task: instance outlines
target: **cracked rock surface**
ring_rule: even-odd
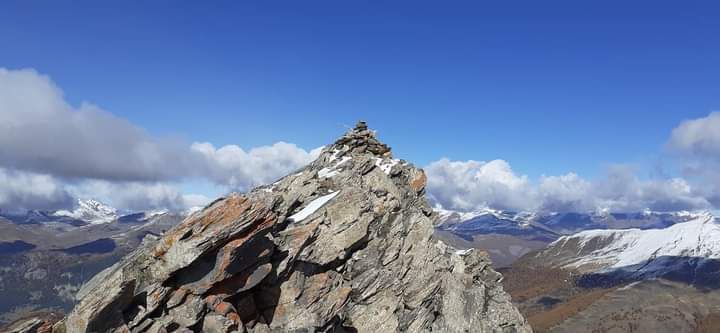
[[[56,332],[438,332],[531,332],[530,328],[501,287],[502,276],[491,268],[487,255],[478,251],[460,252],[433,238],[433,222],[436,217],[424,196],[426,180],[424,172],[404,161],[393,159],[390,148],[379,141],[365,123],[361,123],[325,149],[314,163],[270,185],[259,187],[246,194],[233,194],[218,200],[188,218],[155,242],[146,243],[121,261],[94,277],[79,292],[80,301],[72,312],[52,329]]]

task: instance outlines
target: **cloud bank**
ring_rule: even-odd
[[[211,143],[194,143],[191,147],[192,152],[201,157],[203,175],[216,183],[239,189],[247,189],[257,185],[269,183],[309,163],[318,157],[321,151],[322,147],[307,152],[293,144],[283,142],[279,142],[269,146],[253,148],[246,152],[241,147],[234,145],[227,145],[216,149]]]
[[[85,102],[75,108],[65,100],[63,93],[49,78],[31,69],[11,70],[0,68],[0,174],[3,186],[0,190],[0,206],[6,209],[49,209],[68,204],[73,196],[108,196],[111,203],[121,208],[134,209],[160,207],[178,208],[191,206],[207,200],[198,195],[182,195],[172,183],[198,179],[211,182],[228,190],[246,190],[254,186],[272,181],[312,161],[319,153],[319,149],[307,151],[293,144],[282,142],[246,150],[234,144],[216,148],[211,143],[190,143],[175,139],[154,137],[141,128],[94,105]]]
[[[21,211],[39,209],[55,209],[67,207],[73,203],[73,197],[61,182],[49,175],[38,174],[0,168],[0,211]]]
[[[712,112],[708,116],[696,119],[684,121],[673,130],[667,144],[668,149],[677,156],[681,165],[683,176],[694,180],[701,185],[700,190],[716,208],[720,207],[720,112]]]
[[[684,121],[672,131],[668,144],[669,148],[686,156],[708,160],[720,160],[720,112],[712,112],[707,116],[702,118]]]
[[[62,92],[49,78],[31,70],[10,71],[0,68],[0,163],[5,167],[49,174],[59,177],[150,181],[176,179],[190,173],[193,166],[192,158],[181,144],[152,138],[144,130],[93,105],[85,103],[75,109],[65,101]]]
[[[711,208],[710,202],[684,180],[679,178],[660,180],[641,180],[634,173],[632,169],[624,166],[615,166],[610,168],[605,178],[598,181],[588,181],[573,173],[557,176],[544,176],[534,183],[525,175],[519,175],[514,172],[509,164],[503,160],[495,160],[487,162],[473,161],[452,161],[445,158],[427,165],[426,170],[428,177],[428,191],[435,202],[444,208],[463,211],[470,211],[483,207],[516,211],[578,212],[598,210],[606,210],[616,212],[630,212],[648,209],[659,211],[694,210]]]
[[[211,199],[202,195],[184,193],[178,189],[183,182],[200,180],[228,190],[247,190],[257,185],[271,182],[310,162],[318,156],[320,148],[308,151],[286,141],[248,149],[235,145],[217,147],[207,142],[190,142],[153,136],[143,129],[92,104],[84,103],[76,107],[67,102],[60,88],[48,77],[31,70],[0,69],[0,209],[7,210],[66,208],[77,198],[101,198],[121,209],[141,210],[156,208],[182,209],[206,203]],[[720,112],[714,112],[706,117],[682,122],[670,134],[667,147],[681,164],[683,178],[641,180],[630,167],[612,166],[604,178],[590,181],[572,173],[556,176],[544,176],[534,180],[516,173],[507,161],[453,161],[443,158],[425,167],[429,177],[428,192],[434,201],[446,208],[468,211],[486,206],[509,210],[577,211],[600,210],[620,211],[702,209],[720,207]]]

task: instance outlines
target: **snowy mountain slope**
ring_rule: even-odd
[[[62,249],[83,244],[87,242],[103,238],[109,238],[122,240],[126,235],[143,233],[143,230],[158,230],[154,232],[166,230],[188,215],[184,212],[171,212],[167,210],[159,210],[122,214],[116,209],[95,200],[78,201],[77,208],[71,211],[66,210],[56,211],[31,211],[21,214],[0,216],[0,242],[9,242],[22,241],[33,245],[38,250],[53,250]]]
[[[436,206],[435,211],[438,213],[440,221],[446,224],[456,224],[471,220],[480,217],[492,217],[498,219],[503,219],[516,222],[520,224],[527,223],[533,220],[537,215],[536,213],[522,212],[518,213],[493,209],[491,208],[482,208],[469,212],[463,212],[443,209]]]
[[[521,256],[531,251],[543,248],[549,243],[561,236],[542,225],[533,222],[537,215],[532,213],[514,213],[491,209],[482,209],[472,212],[459,212],[444,210],[435,208],[438,215],[438,225],[436,229],[435,236],[447,243],[459,248],[476,248],[486,251],[491,257],[494,267],[503,267],[509,265]]]
[[[110,223],[91,224],[85,223],[76,227],[60,222],[44,219],[36,223],[17,223],[0,217],[0,290],[0,326],[7,322],[22,316],[23,312],[16,313],[15,309],[56,310],[60,309],[69,310],[75,303],[74,295],[79,286],[99,271],[116,263],[122,256],[138,247],[145,239],[155,239],[181,221],[186,215],[178,213],[157,211],[136,213],[123,216]]]
[[[611,230],[638,229],[642,230],[661,229],[680,223],[688,222],[697,218],[703,214],[684,212],[656,212],[648,211],[633,213],[612,213],[602,212],[580,213],[549,213],[511,212],[484,208],[473,212],[459,212],[435,208],[438,217],[437,236],[457,246],[473,247],[488,251],[494,262],[502,266],[509,265],[526,253],[543,248],[560,237],[588,230]]]
[[[536,222],[539,216],[534,213],[523,212],[517,213],[485,208],[470,212],[459,212],[440,209],[434,209],[438,213],[439,229],[461,235],[496,234],[501,234],[519,236],[525,236],[531,239],[545,240],[549,242],[559,237],[555,232]]]
[[[74,227],[81,227],[89,225],[96,225],[107,224],[115,222],[120,223],[144,223],[158,216],[170,213],[167,209],[163,209],[148,211],[126,213],[122,214],[119,210],[94,199],[87,200],[78,200],[75,210],[41,211],[35,210],[22,213],[8,213],[4,214],[0,211],[0,216],[17,224],[41,224],[47,227],[52,227],[62,232],[70,230]],[[191,211],[179,213],[181,215],[189,215]]]
[[[718,329],[698,330],[699,323],[720,307],[720,222],[710,213],[676,213],[677,218],[690,219],[662,228],[589,230],[561,237],[543,249],[523,256],[503,271],[506,285],[522,312],[532,318],[531,322],[538,331],[573,332],[595,331],[600,332],[718,332]],[[644,216],[651,217],[652,213],[631,214],[628,218],[642,220]],[[559,317],[558,312],[574,311],[569,317]]]
[[[591,230],[560,238],[536,255],[555,266],[576,269],[584,273],[605,273],[612,272],[628,275],[657,276],[677,270],[686,270],[690,265],[695,269],[720,258],[720,225],[712,214],[706,213],[695,216],[691,221],[675,224],[667,228],[644,230],[637,229],[615,230]]]
[[[573,212],[559,213],[510,212],[486,208],[471,212],[459,212],[435,208],[439,218],[439,228],[445,230],[463,234],[508,234],[543,237],[549,237],[553,240],[563,235],[570,235],[581,231],[599,229],[657,229],[692,220],[703,214],[684,212],[653,212],[649,211],[634,213],[577,213]]]
[[[78,200],[78,205],[76,209],[72,211],[62,210],[53,213],[54,216],[64,216],[87,222],[91,224],[101,224],[113,222],[118,218],[118,214],[117,210],[98,201],[91,199],[87,200]]]
[[[143,223],[149,221],[154,218],[160,216],[170,213],[168,210],[153,210],[155,211],[150,211],[135,213],[120,216],[116,219],[118,223]]]

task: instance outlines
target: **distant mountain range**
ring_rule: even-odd
[[[536,332],[718,332],[720,325],[720,222],[711,213],[658,213],[647,212],[639,214],[597,216],[584,219],[592,229],[562,236],[538,250],[531,252],[512,262],[511,266],[503,269],[504,286],[511,294],[515,303],[529,320]],[[624,221],[628,224],[613,225]]]
[[[117,210],[98,201],[90,199],[91,200],[78,200],[78,207],[73,211],[61,210],[52,214],[53,216],[62,217],[66,217],[92,224],[97,224],[110,223],[118,218],[118,214]]]
[[[720,225],[709,212],[662,212],[608,213],[602,212],[566,213],[514,212],[489,209],[465,212],[436,209],[437,221],[435,236],[459,249],[477,248],[486,251],[505,276],[504,285],[537,332],[609,331],[631,327],[638,332],[663,332],[669,317],[683,331],[714,324],[713,318],[720,312]],[[31,211],[20,214],[0,214],[0,325],[37,311],[68,311],[75,303],[74,296],[84,282],[103,269],[112,265],[147,239],[157,239],[191,212],[176,213],[165,210],[133,212],[122,212],[96,200],[78,201],[75,210]]]
[[[694,217],[690,221],[675,224],[666,228],[653,230],[630,229],[622,230],[591,230],[560,238],[534,256],[540,259],[548,266],[571,269],[584,274],[592,274],[597,278],[602,276],[613,279],[605,282],[616,283],[622,281],[634,281],[662,277],[702,286],[720,287],[720,264],[720,225],[712,214],[704,213]]]
[[[648,211],[632,213],[611,213],[601,212],[579,213],[572,212],[568,213],[513,212],[490,209],[482,209],[472,212],[460,212],[436,209],[439,217],[439,223],[436,234],[445,241],[462,248],[478,248],[488,251],[496,266],[500,267],[509,265],[523,255],[533,250],[541,249],[561,237],[588,230],[659,229],[692,220],[705,213],[694,213],[685,211],[675,212],[658,212]]]
[[[504,286],[536,332],[720,332],[720,223],[710,212],[658,212],[648,211],[629,213],[590,212],[586,213],[529,213],[483,209],[473,212],[459,212],[437,209],[438,220],[435,235],[459,248],[475,248],[487,251],[504,276]]]
[[[157,238],[184,218],[188,213],[176,213],[163,210],[121,214],[117,209],[95,200],[78,201],[77,208],[71,211],[31,211],[20,214],[0,214],[0,324],[11,321],[28,313],[43,310],[65,311],[73,307],[75,293],[81,285],[98,272],[116,262],[124,255],[140,245],[147,238]]]
[[[129,222],[137,222],[148,219],[153,216],[170,213],[170,211],[166,209],[138,212],[127,212],[123,214],[119,210],[94,199],[89,199],[85,200],[78,200],[77,205],[74,210],[61,210],[51,211],[33,210],[20,213],[0,212],[0,218],[4,218],[18,224],[45,224],[60,223],[75,226],[95,225],[116,222],[124,223]],[[174,212],[180,215],[186,215],[198,209],[194,208],[184,212]]]

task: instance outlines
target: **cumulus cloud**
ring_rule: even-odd
[[[668,144],[669,148],[677,152],[704,159],[720,160],[720,112],[712,112],[707,116],[702,118],[684,121],[672,131]]]
[[[609,167],[605,176],[596,180],[586,180],[573,173],[557,176],[544,176],[535,182],[529,180],[527,176],[515,174],[509,164],[501,159],[488,162],[439,160],[430,164],[426,169],[429,178],[428,191],[434,200],[445,208],[461,210],[471,210],[486,206],[494,208],[512,210],[573,211],[606,210],[621,212],[639,211],[645,209],[665,211],[720,208],[720,128],[720,112],[713,112],[705,117],[684,121],[674,128],[666,145],[675,158],[669,159],[681,166],[683,177],[666,177],[658,179],[641,179],[633,168],[626,165],[616,165]]]
[[[61,182],[49,175],[26,172],[0,168],[0,198],[0,210],[7,212],[15,212],[28,210],[61,208],[66,207],[72,203],[73,199]]]
[[[607,178],[594,184],[592,191],[600,207],[609,209],[613,211],[637,211],[647,208],[660,211],[689,210],[710,208],[710,203],[683,178],[674,178],[658,180],[642,180],[637,177],[633,169],[627,166],[618,165],[609,168]]]
[[[282,176],[307,164],[318,157],[323,147],[308,152],[291,143],[279,142],[269,146],[258,147],[246,151],[235,145],[227,145],[217,149],[211,143],[194,143],[191,147],[192,151],[202,156],[203,164],[205,171],[204,175],[216,183],[221,184],[237,189],[246,189],[257,185],[271,182]]]
[[[508,163],[502,160],[495,160],[488,162],[472,161],[451,161],[446,158],[430,163],[425,169],[428,176],[428,189],[433,198],[445,207],[460,210],[470,210],[482,206],[487,206],[511,210],[524,209],[531,200],[529,183],[526,176],[519,176],[515,174]]]
[[[163,207],[180,209],[203,204],[211,200],[201,195],[183,194],[176,185],[187,180],[210,182],[228,190],[247,190],[254,186],[270,182],[308,163],[318,156],[320,149],[308,151],[290,143],[280,142],[270,145],[246,149],[236,145],[217,147],[207,142],[193,143],[153,136],[142,128],[89,103],[74,106],[66,101],[60,88],[48,77],[31,70],[9,70],[0,68],[0,198],[0,210],[50,209],[68,206],[74,197],[100,197],[122,209],[138,210]],[[606,177],[591,182],[573,173],[556,176],[544,176],[535,181],[516,173],[506,161],[454,161],[442,159],[427,166],[428,192],[435,201],[447,208],[462,210],[472,210],[482,206],[512,210],[580,211],[603,209],[617,211],[694,209],[720,205],[720,111],[702,118],[685,121],[672,131],[667,147],[680,157],[685,178],[641,180],[631,168],[619,166],[610,168]],[[686,179],[700,179],[691,184]]]
[[[176,187],[169,184],[161,183],[129,182],[113,182],[98,180],[90,180],[71,187],[71,191],[75,197],[82,198],[92,198],[99,199],[113,206],[133,211],[145,211],[160,208],[164,208],[174,210],[183,210],[192,207],[205,205],[212,200],[202,195],[194,194],[183,194]]]
[[[537,189],[532,192],[538,193],[535,200],[539,202],[534,204],[539,206],[539,210],[560,212],[569,211],[587,211],[596,209],[596,203],[591,199],[592,185],[589,181],[583,179],[574,173],[569,173],[561,176],[543,176],[540,180]]]
[[[0,163],[5,167],[49,174],[59,177],[150,181],[176,179],[188,174],[192,169],[191,157],[187,149],[178,143],[153,138],[142,129],[95,106],[85,103],[77,108],[70,106],[64,99],[62,91],[46,76],[41,75],[33,70],[12,70],[0,69]]]
[[[9,70],[0,68],[0,167],[9,170],[22,170],[23,174],[36,176],[23,178],[25,182],[46,183],[44,187],[39,186],[35,193],[29,190],[19,191],[20,186],[6,186],[0,195],[5,206],[50,208],[67,202],[68,194],[95,196],[107,195],[121,208],[157,207],[162,206],[176,207],[194,205],[207,199],[196,196],[184,196],[170,184],[190,180],[209,181],[230,190],[247,190],[251,187],[272,181],[308,163],[318,156],[320,149],[307,151],[293,144],[282,142],[246,150],[234,144],[217,148],[209,143],[190,143],[174,139],[154,137],[141,128],[98,107],[88,103],[75,107],[66,102],[62,91],[51,79],[32,70]],[[50,182],[54,185],[55,192],[48,193]]]
[[[519,211],[549,211],[556,212],[606,210],[617,212],[629,212],[647,209],[662,211],[705,209],[710,207],[710,203],[684,180],[679,178],[660,180],[642,180],[637,177],[632,169],[625,166],[613,166],[608,171],[607,177],[593,182],[584,179],[573,173],[557,176],[542,176],[537,183],[531,182],[526,175],[517,175],[506,161],[496,160],[488,162],[468,161],[451,161],[446,158],[430,164],[426,169],[428,176],[428,191],[434,200],[444,208],[467,211],[483,207]]]
[[[253,148],[247,152],[235,144],[217,148],[208,143],[186,143],[176,140],[153,137],[143,129],[96,106],[85,103],[76,108],[66,103],[62,92],[48,77],[39,74],[33,70],[8,70],[0,68],[0,166],[49,174],[65,178],[96,179],[112,181],[163,181],[202,177],[207,177],[216,183],[238,189],[243,189],[278,177],[309,162],[317,155],[317,151],[309,152],[292,144],[281,142],[268,146]]]
[[[713,203],[715,207],[720,207],[720,160],[720,112],[713,112],[705,117],[684,121],[674,129],[667,143],[669,150],[678,156],[683,174],[686,178],[693,179],[696,183],[700,184],[699,189],[709,201]]]

